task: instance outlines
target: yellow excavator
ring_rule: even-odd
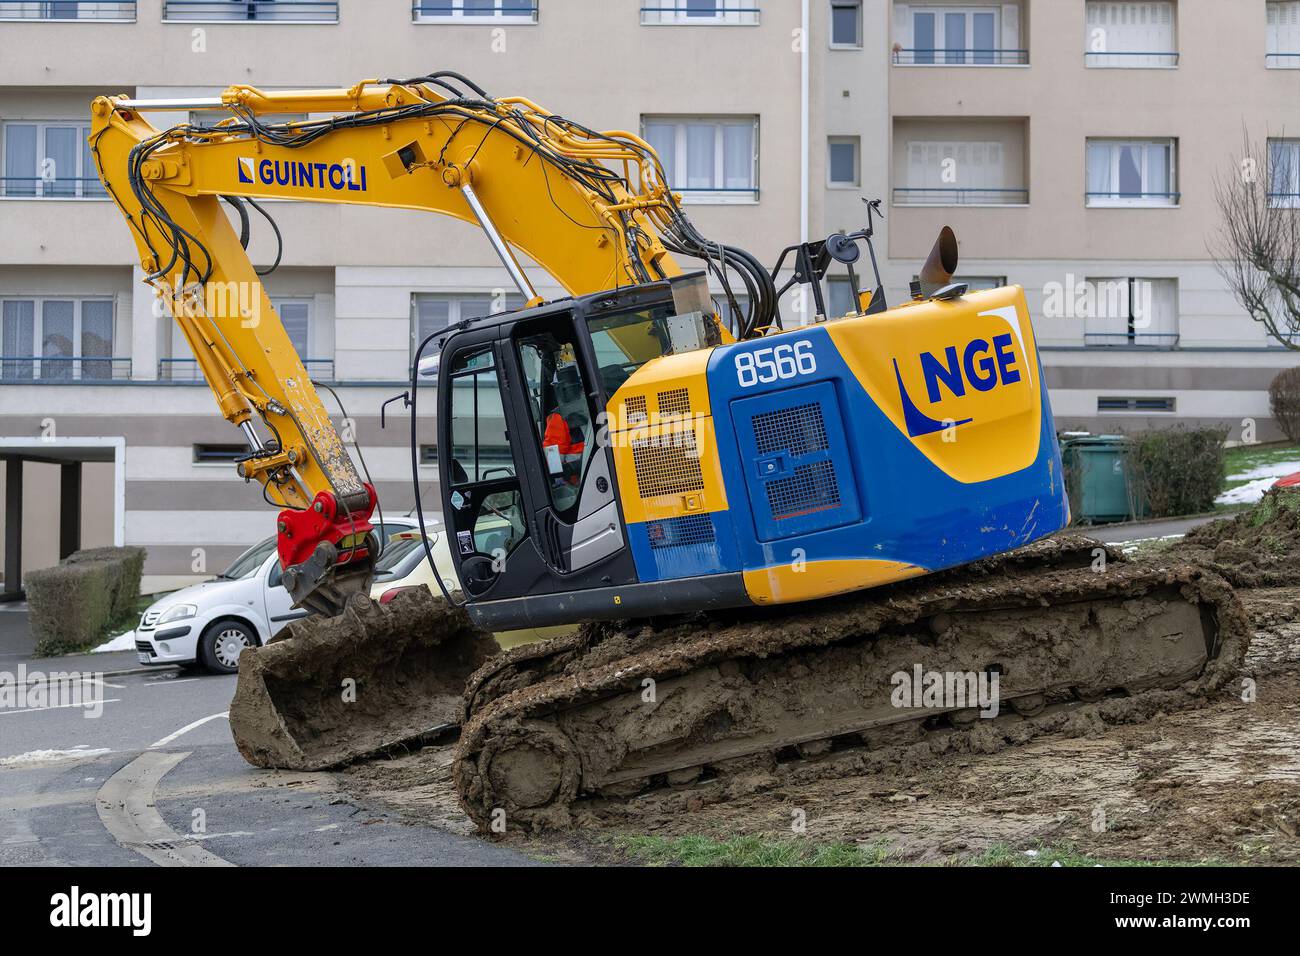
[[[888,308],[871,240],[878,204],[867,204],[863,230],[790,245],[770,271],[744,249],[705,238],[689,220],[652,147],[632,132],[593,130],[519,97],[495,97],[466,77],[447,71],[406,79],[366,80],[348,89],[269,92],[238,85],[205,99],[96,98],[89,144],[105,188],[127,221],[147,277],[178,323],[224,415],[249,444],[238,471],[276,505],[284,586],[312,616],[244,655],[230,723],[241,752],[256,765],[320,769],[460,725],[454,778],[464,808],[485,829],[497,811],[526,826],[562,825],[582,799],[625,799],[658,786],[688,786],[767,761],[804,760],[967,728],[978,715],[970,700],[938,698],[922,707],[898,706],[897,674],[995,677],[999,697],[1019,719],[1115,694],[1134,695],[1208,677],[1236,612],[1231,593],[1196,568],[1141,569],[1083,539],[1050,537],[1070,523],[1067,492],[1031,319],[1019,286],[977,292],[956,281],[957,240],[946,228],[905,302]],[[454,588],[426,544],[438,597],[421,586],[379,605],[366,598],[376,554],[374,485],[360,476],[246,254],[254,212],[271,221],[266,198],[424,209],[479,225],[527,303],[521,309],[464,321],[419,343],[408,393],[414,474],[421,386],[436,412],[442,559]],[[498,654],[490,632],[583,624],[567,635]],[[823,285],[831,269],[846,271],[855,295],[848,315],[829,315]],[[519,251],[569,293],[549,302],[539,295]],[[149,113],[180,110],[226,118],[156,129]],[[787,326],[778,304],[792,285],[809,305]],[[864,249],[873,281],[859,290]]]

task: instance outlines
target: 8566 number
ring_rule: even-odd
[[[802,340],[795,343],[783,343],[770,347],[736,354],[735,365],[739,386],[745,388],[814,373],[817,367],[811,340]]]

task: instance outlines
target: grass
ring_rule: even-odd
[[[1289,442],[1280,442],[1270,444],[1242,445],[1227,449],[1225,455],[1225,477],[1244,473],[1256,468],[1288,461],[1300,461],[1300,446]],[[1226,478],[1223,487],[1224,491],[1246,484],[1249,480],[1230,480]]]
[[[669,838],[645,835],[615,837],[613,843],[633,864],[655,866],[718,867],[863,867],[907,865],[908,861],[896,856],[886,844],[819,843],[800,838],[745,836],[721,840],[700,836]],[[967,867],[1136,867],[1182,865],[1161,861],[1098,858],[1079,851],[1070,843],[1041,844],[1026,851],[1000,842],[973,856],[949,858],[941,865]]]

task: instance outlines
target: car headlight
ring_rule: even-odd
[[[194,617],[197,613],[197,606],[190,604],[182,604],[172,606],[165,611],[158,620],[156,624],[161,625],[175,621]]]

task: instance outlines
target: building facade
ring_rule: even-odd
[[[150,587],[213,573],[273,527],[260,495],[231,475],[241,439],[219,415],[169,317],[159,314],[120,216],[98,186],[85,145],[89,101],[103,92],[159,99],[210,95],[235,82],[271,89],[348,86],[360,79],[459,70],[497,95],[522,95],[595,128],[640,131],[658,150],[705,235],[745,246],[770,265],[788,244],[865,224],[864,197],[885,199],[880,249],[889,300],[899,301],[942,224],[952,224],[962,242],[961,276],[975,283],[1016,282],[1026,286],[1059,424],[1110,431],[1170,422],[1258,423],[1258,438],[1272,437],[1265,389],[1275,371],[1295,363],[1234,305],[1205,248],[1216,218],[1212,178],[1241,152],[1242,126],[1285,151],[1300,133],[1300,0],[1109,2],[1070,0],[930,4],[876,0],[152,0],[104,2],[0,0],[0,438],[7,488],[22,474],[22,567],[51,565],[72,539],[57,532],[60,516],[78,512],[82,545],[122,543],[146,546]],[[413,499],[405,428],[379,429],[379,404],[404,388],[414,343],[438,326],[513,304],[513,290],[484,236],[462,222],[415,212],[309,203],[271,203],[285,240],[283,265],[266,281],[273,303],[314,377],[336,384],[386,508],[406,511]],[[1089,284],[1125,300],[1111,310],[1081,305]],[[251,254],[260,266],[275,256],[270,235],[255,228]],[[848,285],[837,276],[829,285],[832,305],[847,309]],[[155,126],[187,120],[182,112],[150,115]],[[425,495],[437,483],[432,466],[421,466]],[[17,540],[10,494],[7,554]],[[533,269],[543,296],[561,290]]]

